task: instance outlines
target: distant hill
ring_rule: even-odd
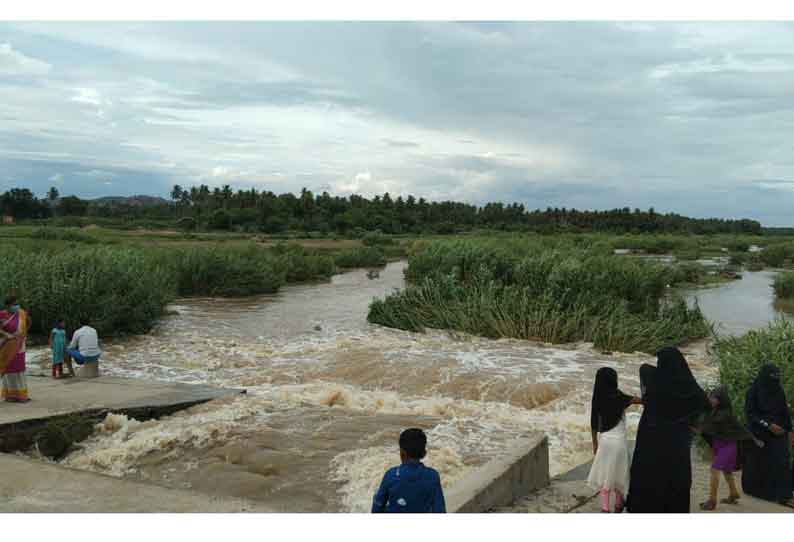
[[[108,196],[94,199],[89,201],[94,204],[111,206],[112,205],[119,205],[142,206],[144,207],[168,204],[168,200],[160,197],[143,195],[136,195],[132,196]]]

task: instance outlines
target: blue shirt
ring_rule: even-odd
[[[406,462],[387,471],[373,500],[372,513],[446,513],[445,502],[438,472],[434,469],[426,466],[420,462]]]

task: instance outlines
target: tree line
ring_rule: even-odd
[[[508,204],[496,202],[480,206],[454,201],[430,201],[412,195],[393,197],[388,193],[367,198],[355,194],[345,197],[314,193],[304,187],[299,194],[289,193],[277,194],[256,189],[234,190],[228,185],[213,188],[203,185],[186,188],[176,185],[170,192],[171,201],[150,198],[145,204],[133,198],[103,198],[99,200],[84,200],[75,196],[61,197],[55,187],[41,200],[26,188],[14,188],[0,195],[0,211],[17,219],[44,219],[54,217],[100,217],[125,221],[148,220],[168,220],[187,230],[196,229],[231,230],[275,234],[292,231],[346,234],[356,230],[379,231],[392,234],[452,233],[480,228],[504,231],[646,233],[687,233],[698,234],[727,233],[760,234],[763,229],[758,221],[746,219],[690,218],[673,213],[659,214],[652,208],[646,210],[623,208],[600,211],[554,208],[528,210],[523,203]]]

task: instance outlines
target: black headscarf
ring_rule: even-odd
[[[613,368],[603,367],[597,370],[594,387],[591,408],[591,430],[595,432],[606,432],[614,428],[622,419],[624,411],[631,401],[631,397],[621,392],[618,388],[618,374]]]
[[[657,368],[647,363],[641,366],[639,372],[643,403],[645,408],[648,408],[648,403],[653,401],[655,392],[656,376]]]
[[[657,369],[655,381],[655,392],[658,409],[658,417],[663,420],[671,422],[681,421],[699,414],[708,409],[709,404],[705,393],[695,380],[682,353],[676,347],[665,347],[657,352]]]
[[[780,372],[777,366],[771,363],[767,363],[761,367],[758,375],[753,384],[757,395],[757,402],[759,409],[763,412],[775,412],[787,409],[785,393],[780,382]]]

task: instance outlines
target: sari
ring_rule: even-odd
[[[24,402],[29,399],[25,376],[26,366],[26,340],[30,322],[25,311],[20,309],[15,313],[0,310],[0,329],[12,336],[3,341],[0,347],[0,373],[2,377],[2,391],[1,395],[4,400],[11,402]]]

